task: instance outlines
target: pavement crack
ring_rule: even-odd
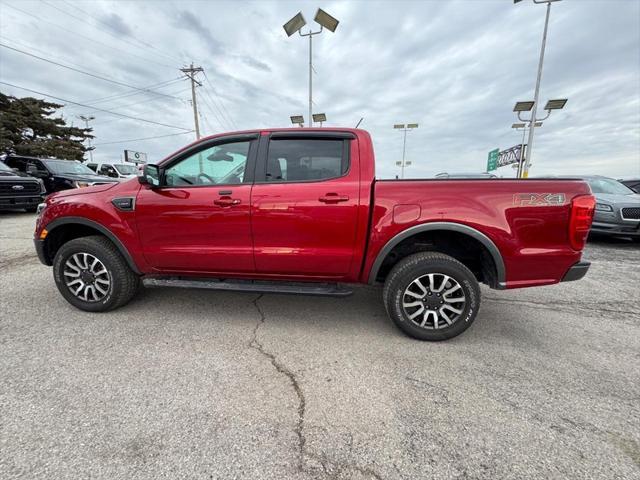
[[[277,372],[287,377],[298,399],[297,420],[295,431],[298,439],[298,470],[302,472],[304,469],[304,451],[306,440],[303,430],[306,405],[305,397],[295,374],[280,362],[274,354],[266,350],[262,344],[258,339],[258,332],[261,326],[265,323],[266,317],[264,312],[257,302],[264,296],[261,294],[256,298],[252,302],[261,317],[254,328],[252,338],[249,344],[249,347],[256,350],[264,356],[268,358]]]
[[[268,351],[258,339],[258,333],[261,327],[265,324],[266,316],[258,302],[263,298],[264,294],[261,294],[252,301],[260,317],[253,330],[248,346],[255,350],[268,359],[277,372],[285,376],[291,385],[296,395],[298,401],[297,416],[295,431],[298,440],[297,445],[297,453],[298,463],[297,468],[300,473],[312,473],[313,468],[307,465],[306,459],[315,460],[320,463],[323,472],[326,478],[332,479],[337,478],[345,471],[356,471],[363,476],[367,476],[376,480],[382,480],[381,476],[372,469],[352,464],[332,462],[324,456],[320,456],[314,453],[306,451],[307,440],[304,433],[304,424],[306,408],[306,400],[296,374],[289,369],[279,361],[275,354]]]

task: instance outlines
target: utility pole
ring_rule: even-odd
[[[193,63],[191,63],[190,67],[181,68],[180,70],[187,75],[191,82],[192,100],[196,138],[198,141],[200,138],[200,132],[198,114],[196,96],[195,88],[196,84],[201,87],[203,84],[195,79],[195,74],[204,71],[202,67],[194,67]]]
[[[77,118],[79,118],[85,122],[85,125],[86,129],[89,129],[89,121],[91,121],[95,119],[95,117],[93,116],[87,116],[81,115]],[[89,153],[90,161],[93,162],[91,139],[87,137],[87,141],[89,146]]]

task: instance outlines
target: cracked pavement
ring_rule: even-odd
[[[582,281],[541,288],[498,292],[483,288],[483,301],[477,321],[463,335],[444,343],[422,343],[403,336],[386,317],[378,288],[360,287],[347,299],[161,289],[146,289],[128,306],[106,314],[85,314],[68,305],[57,292],[50,269],[39,264],[31,242],[34,215],[0,212],[0,478],[49,479],[83,478],[126,479],[188,478],[203,479],[358,479],[470,478],[479,479],[566,478],[640,479],[640,244],[599,239],[589,244],[585,256],[594,266]]]

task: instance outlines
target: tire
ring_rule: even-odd
[[[64,298],[72,305],[81,310],[93,312],[100,312],[112,310],[128,303],[137,291],[139,284],[139,278],[130,268],[121,254],[110,240],[102,236],[89,236],[71,240],[60,247],[54,258],[53,267],[54,280],[58,289]]]
[[[383,291],[383,300],[388,314],[398,328],[412,338],[429,341],[440,341],[452,338],[464,332],[475,320],[480,304],[480,292],[478,283],[472,272],[456,259],[442,253],[424,252],[411,255],[398,262],[387,276]]]

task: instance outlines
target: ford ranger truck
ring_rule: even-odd
[[[365,130],[340,128],[252,130],[211,136],[183,148],[154,165],[147,164],[138,179],[59,192],[49,196],[41,208],[35,230],[35,246],[41,262],[52,267],[55,282],[62,296],[76,308],[95,313],[119,308],[131,300],[140,285],[323,295],[348,295],[352,284],[382,284],[383,302],[392,321],[409,336],[423,340],[444,340],[464,332],[476,318],[480,304],[479,282],[497,290],[546,285],[583,278],[590,264],[580,259],[593,217],[595,201],[587,184],[579,180],[489,179],[375,180],[372,140]]]

